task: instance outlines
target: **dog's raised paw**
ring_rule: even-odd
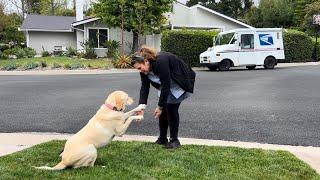
[[[146,104],[141,104],[137,107],[142,110],[146,109]]]

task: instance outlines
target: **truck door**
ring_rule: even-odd
[[[254,34],[252,33],[243,33],[245,34],[240,34],[239,54],[238,56],[239,61],[239,65],[249,65],[256,64],[254,54],[254,46],[255,48],[254,39]]]

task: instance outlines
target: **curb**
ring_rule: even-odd
[[[230,141],[216,140],[205,139],[185,138],[179,138],[181,144],[186,145],[201,145],[214,146],[235,147],[251,149],[252,148],[268,150],[279,150],[288,151],[293,154],[298,158],[308,164],[320,174],[320,147],[314,147],[310,146],[306,147],[302,146],[280,145],[272,144],[267,144],[251,142]],[[45,133],[26,133],[0,133],[0,156],[7,155],[31,147],[35,145],[53,140],[66,140],[74,134]],[[121,137],[115,137],[114,141],[134,141],[153,142],[158,138],[155,136],[133,135],[125,135]]]

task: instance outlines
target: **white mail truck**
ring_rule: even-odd
[[[222,32],[218,34],[214,41],[213,47],[209,47],[206,51],[200,54],[200,65],[208,67],[211,70],[216,70],[227,71],[230,67],[245,66],[249,69],[254,69],[258,66],[263,66],[267,69],[273,69],[277,65],[278,61],[285,58],[283,40],[283,34],[281,28],[253,28],[251,29],[237,29],[229,31]]]

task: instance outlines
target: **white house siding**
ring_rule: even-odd
[[[155,50],[159,52],[160,50],[161,52],[161,39],[162,35],[160,34],[154,34],[152,35],[147,35],[146,38],[146,45],[151,47],[155,48]]]
[[[239,28],[248,28],[240,24],[230,20],[222,17],[206,10],[198,7],[194,7],[190,8],[186,6],[179,3],[174,3],[173,8],[173,12],[168,14],[171,26],[175,29],[178,27],[183,29],[183,27],[188,28],[211,29],[216,29],[221,31],[225,31],[234,29]],[[147,45],[153,47],[160,52],[161,48],[161,35],[147,35]]]
[[[247,28],[247,27],[226,19],[220,16],[214,14],[203,9],[197,8],[196,8],[192,10],[195,11],[196,11],[196,16],[193,17],[193,24],[197,25],[198,26],[208,26],[217,27],[222,29],[222,31],[226,31],[239,28]]]
[[[75,32],[43,32],[29,31],[28,34],[29,34],[29,38],[28,47],[34,48],[36,50],[37,54],[42,54],[40,53],[44,50],[43,49],[47,51],[52,52],[54,48],[54,46],[61,46],[66,47],[64,48],[71,47],[76,48],[76,37]]]
[[[173,7],[173,11],[170,16],[169,19],[172,25],[173,24],[179,24],[188,25],[190,24],[189,19],[190,21],[189,15],[190,17],[190,10],[189,8],[178,3],[174,3]]]
[[[109,30],[109,40],[113,40],[117,41],[121,43],[121,29],[119,28],[109,28],[104,24],[100,21],[94,21],[96,22],[92,22],[85,24],[85,38],[87,41],[89,36],[88,33],[88,29],[93,28],[108,28]],[[125,53],[131,53],[133,34],[132,36],[132,32],[130,32],[124,31],[124,37]],[[100,49],[95,49],[96,52],[99,57],[102,57],[106,55],[105,52],[106,54],[107,49],[105,48],[98,48]]]

